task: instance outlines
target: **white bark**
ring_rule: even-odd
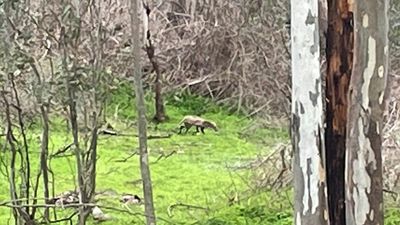
[[[292,68],[292,129],[293,145],[295,152],[294,170],[295,176],[295,224],[328,224],[328,213],[326,209],[326,197],[324,156],[320,154],[324,152],[323,100],[322,83],[320,68],[320,48],[318,20],[318,0],[291,0]]]

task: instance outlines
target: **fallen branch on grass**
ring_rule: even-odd
[[[177,153],[177,152],[178,151],[174,150],[168,153],[160,152],[159,153],[159,157],[156,159],[157,160],[151,163],[156,163],[160,160],[164,158],[165,159],[166,159],[173,155]],[[132,153],[126,157],[122,159],[118,159],[114,161],[116,162],[128,162],[126,161],[136,155],[138,155],[138,152],[134,152]]]
[[[72,204],[64,205],[63,209],[64,208],[69,208],[88,207],[92,208],[97,207],[101,207],[101,208],[110,210],[123,213],[126,213],[130,215],[147,217],[149,216],[141,212],[132,212],[132,211],[128,209],[124,209],[108,206],[91,203],[70,203]],[[17,208],[31,207],[32,208],[59,208],[59,206],[55,204],[26,204],[16,205],[8,203],[11,201],[6,201],[8,202],[4,202],[0,203],[0,207]],[[169,224],[173,224],[172,222],[166,219],[159,217],[157,217],[158,220],[166,222]],[[71,220],[70,217],[59,220],[56,222],[62,221],[66,221]],[[71,218],[76,215],[77,214],[73,214],[72,213]],[[53,223],[55,222],[50,222]]]
[[[168,134],[166,135],[151,135],[147,136],[148,141],[149,140],[154,139],[163,139],[172,137],[172,134]],[[134,136],[136,137],[140,137],[139,136],[135,134]]]
[[[163,152],[161,152],[159,156],[155,162],[152,163],[156,163],[163,158],[166,159],[173,155],[177,153],[177,151],[175,150],[171,151],[170,153],[166,154]]]
[[[174,216],[172,215],[172,211],[176,208],[181,207],[188,209],[196,209],[203,210],[207,212],[211,209],[207,208],[209,207],[205,207],[193,205],[182,203],[174,203],[176,204],[172,204],[168,207],[167,212],[169,217],[170,217]]]
[[[124,158],[123,159],[115,160],[115,162],[125,162],[129,159],[136,155],[138,155],[138,152],[137,151],[132,153],[131,154]]]
[[[73,220],[72,222],[73,217],[77,215],[80,212],[77,210],[69,216],[61,219],[51,220],[47,222],[48,221],[40,222],[40,224],[57,224],[63,222],[69,221],[71,225],[72,223],[73,225]]]
[[[98,133],[103,135],[120,136],[124,136],[139,137],[139,135],[137,134],[131,134],[119,133],[113,130],[102,130]],[[160,135],[148,135],[147,138],[148,140],[155,139],[163,139],[172,137],[172,134],[164,134]]]
[[[66,146],[60,149],[55,153],[50,156],[50,158],[59,156],[59,155],[64,153],[72,147],[73,143],[71,143]]]

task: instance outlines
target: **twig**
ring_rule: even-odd
[[[162,139],[171,138],[172,136],[172,134],[169,134],[165,135],[151,135],[147,136],[148,141],[149,140],[154,139]],[[135,137],[138,137],[138,135],[135,135]]]
[[[168,206],[167,212],[169,217],[172,217],[173,216],[172,213],[173,210],[178,207],[183,207],[187,209],[196,209],[203,210],[207,212],[210,210],[208,207],[205,207],[193,205],[182,203],[176,203],[174,204],[170,204],[172,205]]]
[[[99,133],[105,135],[119,136],[134,137],[139,137],[139,135],[137,134],[132,134],[120,133],[113,131],[107,130],[103,130]],[[148,140],[155,139],[162,139],[171,138],[172,136],[172,134],[165,134],[163,135],[148,135],[147,138]]]
[[[127,213],[131,215],[140,215],[145,217],[149,216],[145,214],[140,212],[133,212],[129,210],[126,210],[114,207],[101,205],[92,203],[72,203],[70,204],[63,205],[63,208],[73,208],[84,207],[88,207],[92,208],[97,206],[98,207],[105,209],[107,209],[119,212]],[[34,205],[30,204],[14,205],[10,204],[6,203],[8,204],[0,204],[0,206],[2,206],[10,208],[21,208],[25,207],[40,208],[59,208],[60,206],[53,204],[38,204]],[[170,224],[174,224],[173,223],[163,218],[157,217],[157,219],[161,220]],[[197,206],[191,206],[191,208],[196,208],[200,209],[209,210],[208,209]],[[190,207],[190,205],[188,205],[182,204],[182,206]],[[79,211],[75,212],[78,213],[78,212]]]
[[[57,151],[56,153],[52,154],[50,158],[54,157],[66,152],[68,150],[73,146],[73,143],[71,143],[69,144],[63,148]]]
[[[71,225],[73,224],[72,219],[75,216],[80,212],[77,210],[68,217],[60,219],[52,220],[48,221],[40,222],[40,224],[47,224],[51,223],[50,224],[63,222],[65,221],[69,221]]]
[[[132,153],[131,154],[124,158],[123,159],[115,160],[115,162],[125,162],[129,159],[136,155],[138,155],[138,152],[137,151]]]
[[[173,155],[177,153],[177,151],[175,150],[171,151],[170,153],[166,154],[163,152],[161,152],[159,156],[155,162],[152,163],[156,163],[163,158],[166,159]]]

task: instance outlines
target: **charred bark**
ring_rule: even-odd
[[[149,60],[151,63],[154,70],[156,76],[155,79],[154,83],[155,103],[155,114],[153,118],[154,121],[158,123],[163,122],[168,119],[167,114],[166,116],[165,110],[164,103],[162,95],[162,85],[161,80],[162,76],[159,65],[156,60],[155,57],[155,49],[153,43],[152,45],[151,37],[151,33],[148,26],[146,26],[144,26],[146,41],[145,49]],[[148,25],[149,17],[151,10],[148,5],[144,3],[143,5],[145,12],[145,24],[147,24]]]
[[[346,140],[346,130],[348,103],[348,92],[353,60],[353,13],[348,0],[328,0],[328,24],[326,48],[327,60],[326,91],[326,127],[325,140],[328,192],[329,217],[332,225],[341,225],[345,224],[345,198],[344,187],[345,183],[344,174],[345,162]]]

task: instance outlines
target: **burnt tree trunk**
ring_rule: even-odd
[[[162,122],[168,119],[168,118],[165,112],[164,103],[162,95],[162,92],[161,75],[160,71],[157,64],[155,67],[154,66],[156,72],[156,76],[154,88],[155,94],[155,109],[156,111],[154,116],[154,120],[157,122]]]
[[[356,225],[360,224],[367,225],[384,224],[383,206],[382,161],[381,151],[382,149],[382,138],[383,116],[387,95],[385,90],[386,88],[388,68],[388,20],[387,13],[388,1],[356,1],[354,4],[355,35],[354,54],[354,67],[350,83],[348,120],[347,127],[346,181],[346,225]]]
[[[325,140],[327,175],[329,214],[331,225],[341,225],[345,224],[345,198],[344,187],[345,183],[344,174],[345,162],[346,140],[346,132],[348,101],[348,91],[353,62],[353,13],[349,4],[350,0],[328,0],[328,16],[327,47],[326,51],[327,57],[326,94],[327,101],[326,108],[326,127]]]
[[[319,6],[319,0],[303,0],[299,1],[293,0],[291,6],[291,19],[292,23],[291,30],[292,60],[292,141],[294,152],[294,165],[295,211],[295,224],[320,225],[329,224],[327,213],[327,206],[324,145],[324,129],[323,125],[324,117],[323,103],[324,95],[322,77],[320,64],[321,57],[320,53]]]
[[[152,45],[151,36],[151,32],[150,32],[148,24],[149,20],[149,15],[151,11],[148,5],[147,4],[143,4],[144,10],[145,11],[144,18],[144,30],[145,34],[144,36],[146,40],[145,41],[145,47],[148,58],[151,63],[156,75],[154,84],[155,100],[155,114],[153,118],[154,122],[163,122],[168,119],[167,114],[166,116],[162,92],[162,88],[161,77],[162,77],[159,65],[156,60],[155,57],[155,49],[153,43]]]

